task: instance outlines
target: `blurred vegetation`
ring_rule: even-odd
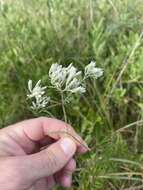
[[[143,177],[142,173],[143,157],[143,131],[142,127],[143,113],[143,30],[143,4],[142,0],[41,0],[19,0],[13,1],[9,0],[5,0],[4,5],[0,7],[0,127],[28,118],[34,117],[29,108],[26,98],[27,88],[27,80],[31,79],[36,82],[40,79],[46,84],[48,70],[51,64],[56,62],[67,65],[72,62],[76,66],[81,69],[92,60],[96,60],[98,66],[104,68],[104,77],[98,81],[88,81],[88,92],[80,99],[76,99],[73,106],[67,108],[69,121],[75,128],[86,140],[93,151],[78,159],[78,169],[75,175],[73,189],[80,190],[84,190],[88,189],[93,190],[127,190],[131,187],[143,189],[142,183]],[[52,112],[57,118],[62,119],[61,109],[53,109]]]

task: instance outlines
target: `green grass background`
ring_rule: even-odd
[[[29,78],[36,82],[39,78],[46,84],[48,76],[48,70],[51,64],[57,62],[64,65],[67,65],[72,62],[77,67],[81,69],[92,60],[96,60],[98,66],[104,68],[104,77],[97,81],[88,81],[88,90],[84,96],[79,99],[77,98],[72,106],[67,107],[68,120],[90,145],[92,151],[83,156],[78,159],[78,168],[74,178],[73,190],[129,190],[136,187],[143,189],[142,183],[143,157],[143,131],[142,127],[143,111],[143,41],[142,37],[143,21],[143,0],[30,0],[5,0],[4,6],[0,10],[0,128],[4,127],[12,123],[35,116],[30,110],[26,99],[27,87],[27,82]],[[57,118],[62,119],[61,108],[50,110]],[[129,124],[129,126],[123,130],[118,130]],[[50,91],[49,91],[50,95],[57,96]]]

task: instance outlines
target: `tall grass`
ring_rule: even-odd
[[[85,190],[86,189],[105,190],[126,189],[140,187],[142,186],[143,140],[143,131],[142,127],[143,111],[143,32],[143,5],[142,0],[46,0],[31,1],[25,0],[18,0],[14,1],[6,0],[0,12],[0,126],[2,127],[20,120],[33,117],[27,104],[26,97],[27,80],[32,79],[36,81],[40,78],[45,82],[47,78],[48,69],[53,62],[57,62],[67,65],[71,62],[81,68],[92,60],[96,60],[97,65],[104,68],[104,76],[99,82],[88,81],[88,92],[79,100],[77,99],[72,107],[67,108],[69,120],[77,130],[87,141],[93,150],[85,156],[81,157],[78,162],[78,170],[75,176],[73,189]],[[61,110],[53,110],[52,111],[58,118],[62,118]]]

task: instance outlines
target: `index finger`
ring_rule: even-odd
[[[18,134],[20,134],[20,136],[25,135],[32,141],[37,142],[48,136],[56,140],[60,140],[59,139],[64,137],[67,136],[73,139],[74,141],[77,145],[78,150],[82,153],[87,151],[88,147],[81,137],[79,136],[71,126],[64,122],[60,120],[51,118],[43,117],[38,117],[40,118],[31,119],[23,121],[13,125],[9,126],[9,129],[13,130]]]

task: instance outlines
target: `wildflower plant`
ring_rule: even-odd
[[[46,107],[50,100],[50,97],[47,97],[45,94],[45,89],[48,87],[44,86],[42,88],[41,84],[41,80],[40,79],[34,87],[32,87],[32,80],[29,80],[28,82],[28,86],[29,94],[27,94],[27,97],[31,99],[32,99],[32,105],[30,106],[33,110],[37,110],[42,109]]]
[[[96,67],[96,62],[92,61],[87,65],[85,66],[84,71],[80,71],[75,67],[71,63],[69,66],[65,67],[57,63],[51,65],[48,75],[49,81],[50,79],[51,86],[42,86],[41,81],[41,80],[38,81],[34,87],[31,79],[28,82],[28,91],[27,98],[31,100],[31,104],[30,108],[35,111],[37,112],[45,110],[51,115],[49,111],[47,110],[53,106],[57,106],[57,105],[62,107],[64,119],[65,122],[68,122],[67,117],[66,108],[65,110],[65,105],[70,103],[70,100],[74,95],[75,94],[80,96],[86,92],[86,80],[89,78],[93,79],[97,79],[103,75],[103,70],[100,68]],[[53,97],[49,97],[46,92],[47,88],[55,89],[60,95],[60,104],[59,101],[54,101]]]

